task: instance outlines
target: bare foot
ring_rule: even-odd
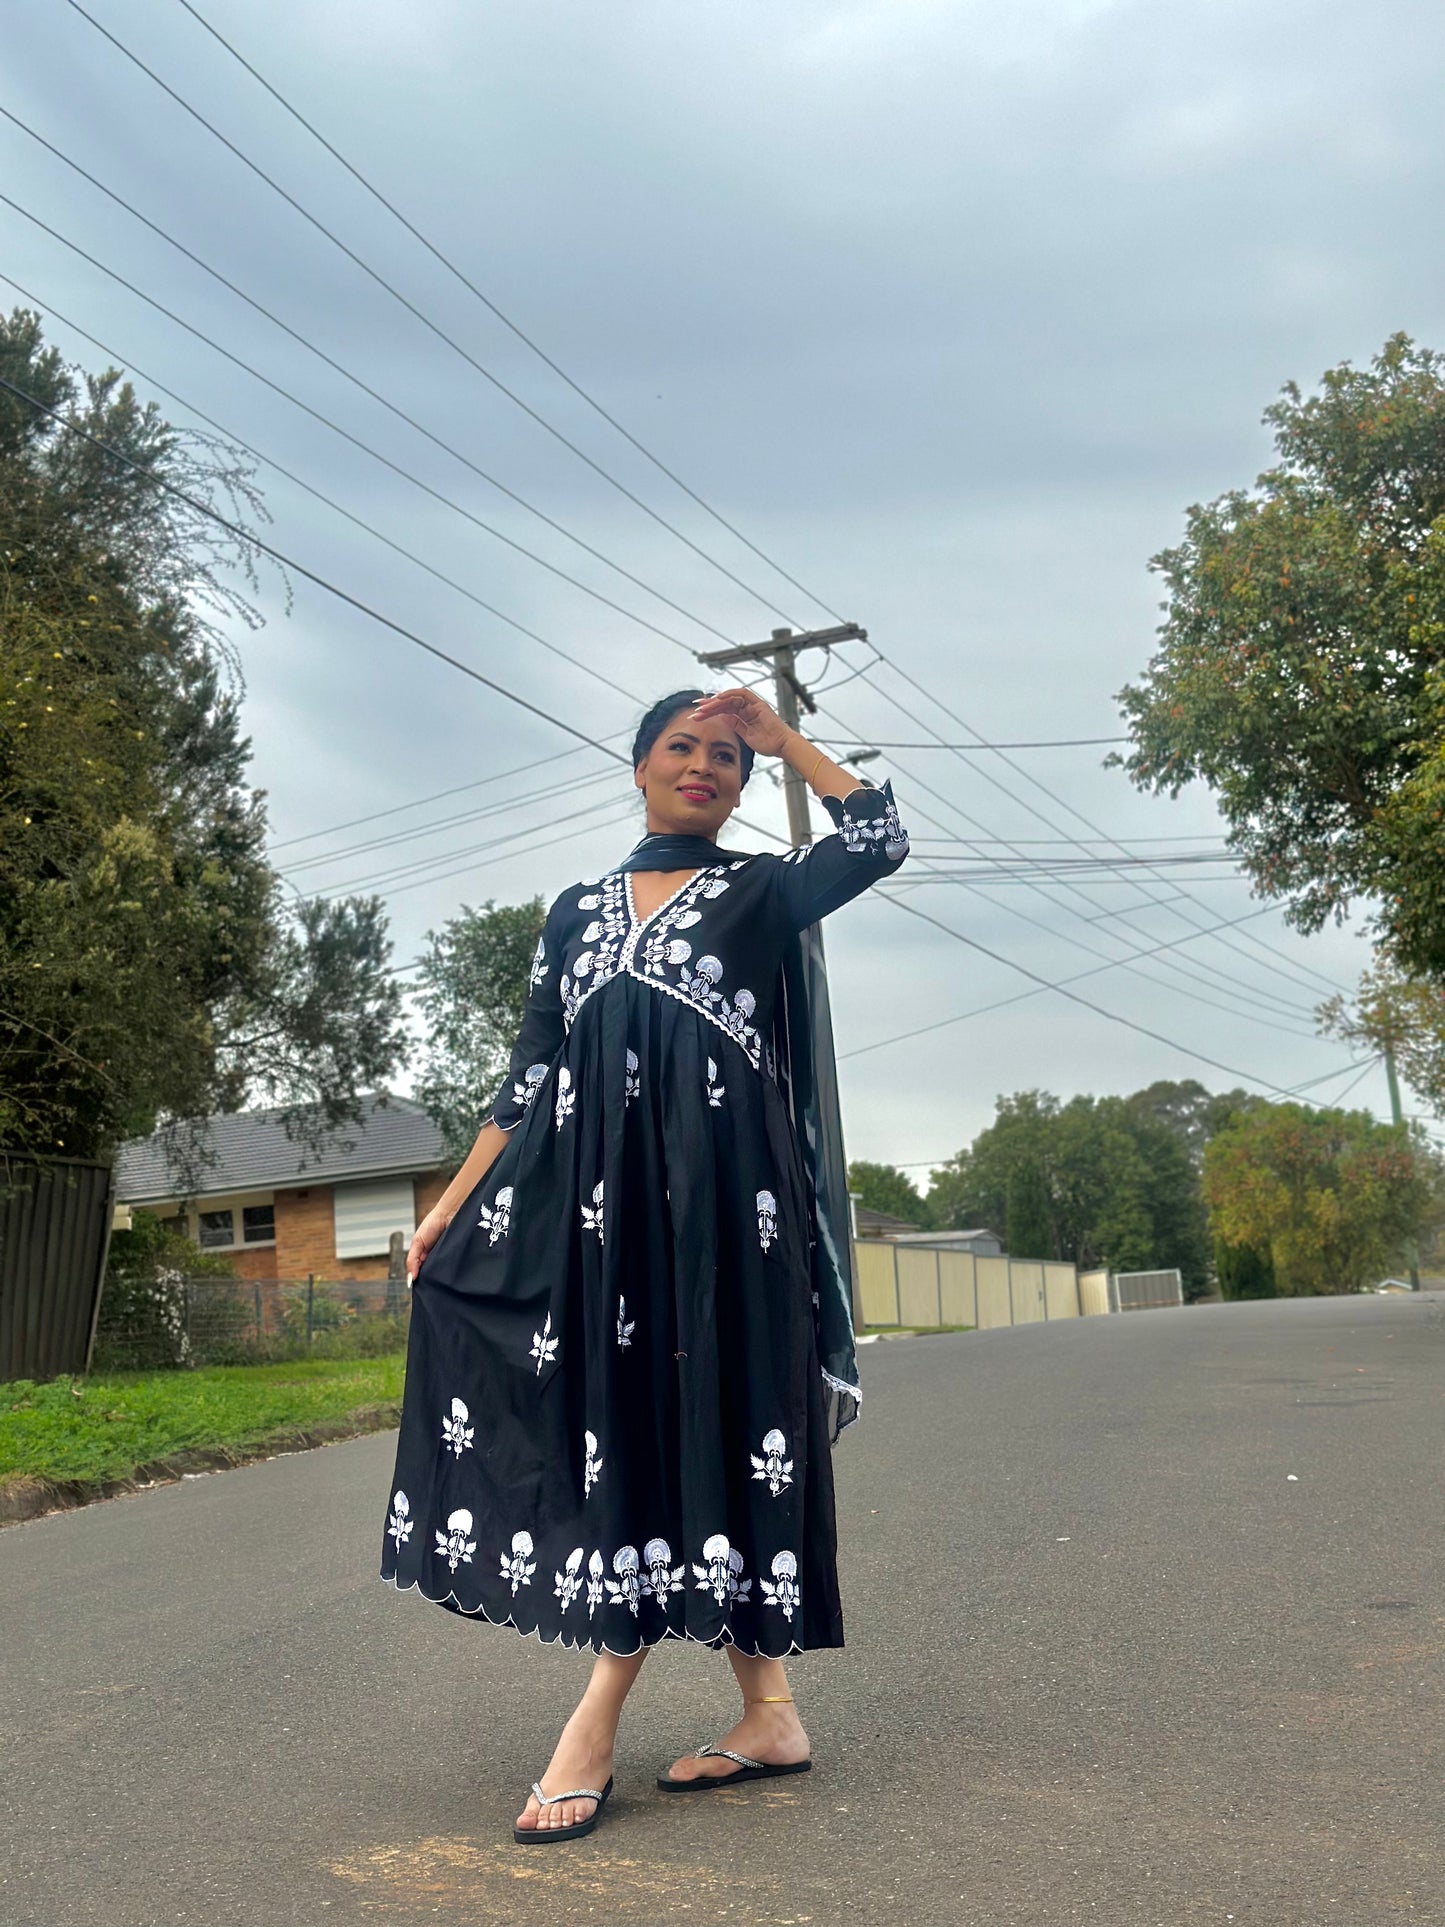
[[[612,1773],[615,1729],[601,1724],[579,1707],[566,1724],[545,1773],[539,1782],[545,1794],[553,1795],[581,1787],[603,1788]],[[561,1801],[539,1809],[535,1796],[530,1795],[525,1808],[517,1818],[519,1828],[545,1830],[581,1822],[594,1814],[598,1803],[590,1798]]]
[[[794,1704],[748,1704],[741,1720],[715,1743],[770,1765],[794,1765],[811,1757],[808,1738]],[[681,1780],[703,1776],[726,1779],[740,1771],[735,1761],[714,1755],[699,1758],[690,1754],[674,1762],[668,1770],[670,1777]]]

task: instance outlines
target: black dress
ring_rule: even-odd
[[[782,855],[718,853],[647,918],[636,915],[630,873],[618,869],[571,886],[550,907],[535,957],[525,1018],[492,1116],[511,1138],[428,1255],[414,1285],[404,1402],[381,1575],[441,1605],[565,1645],[626,1654],[670,1636],[772,1656],[842,1643],[825,1376],[818,1363],[809,1254],[814,1231],[797,1134],[773,1074],[772,1021],[784,949],[797,932],[897,869],[908,849],[888,784],[827,801],[838,832]]]

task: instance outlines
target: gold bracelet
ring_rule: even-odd
[[[822,761],[827,760],[825,752],[820,752],[813,771],[806,780],[807,784],[811,787],[818,767],[820,766]]]

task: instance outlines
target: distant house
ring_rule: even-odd
[[[977,1256],[1004,1256],[1003,1241],[998,1235],[985,1228],[960,1230],[926,1231],[911,1228],[902,1232],[889,1234],[893,1241],[902,1244],[913,1243],[931,1248],[950,1249],[972,1253]]]
[[[935,1231],[921,1229],[909,1221],[855,1202],[854,1209],[854,1229],[857,1240],[884,1240],[901,1244],[914,1243],[932,1248],[953,1249],[985,1256],[1003,1256],[1003,1244],[998,1235],[984,1228],[975,1229]]]
[[[205,1142],[212,1159],[204,1165],[197,1192],[187,1195],[168,1158],[163,1133],[124,1144],[116,1158],[117,1211],[142,1207],[175,1224],[205,1250],[228,1254],[237,1275],[248,1280],[288,1279],[363,1280],[385,1278],[391,1233],[400,1229],[409,1242],[418,1222],[439,1198],[457,1167],[447,1156],[441,1134],[418,1104],[403,1097],[376,1094],[363,1100],[364,1124],[333,1132],[318,1156],[287,1136],[275,1109],[219,1115],[208,1121]]]
[[[866,1206],[860,1203],[854,1203],[854,1228],[857,1239],[893,1237],[903,1233],[917,1231],[918,1227],[911,1221]]]

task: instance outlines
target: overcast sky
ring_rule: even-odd
[[[864,4],[474,4],[197,0],[198,10],[580,385],[799,585],[741,544],[619,436],[407,233],[173,0],[85,0],[90,13],[452,339],[607,473],[588,468],[303,219],[63,0],[8,10],[0,102],[297,332],[291,339],[8,123],[0,124],[4,189],[64,235],[437,494],[430,498],[5,207],[2,268],[36,297],[63,352],[93,368],[108,359],[52,311],[99,338],[148,396],[163,384],[457,584],[449,587],[263,465],[276,545],[541,708],[532,716],[298,579],[293,608],[268,580],[260,633],[240,632],[256,783],[267,790],[278,863],[292,864],[529,794],[512,808],[290,872],[304,891],[376,886],[389,900],[398,962],[463,904],[546,897],[620,859],[641,831],[628,772],[544,718],[620,744],[656,695],[701,680],[690,652],[847,617],[874,643],[803,658],[825,713],[804,726],[821,741],[1024,741],[1117,734],[1116,692],[1150,657],[1160,595],[1147,558],[1179,537],[1185,507],[1252,480],[1271,454],[1259,417],[1284,382],[1371,356],[1395,329],[1445,347],[1441,106],[1445,59],[1438,4],[1019,0],[1007,7],[885,0]],[[1301,940],[1270,910],[1220,940],[1197,932],[1260,907],[1220,868],[980,882],[985,860],[1084,855],[1061,839],[1107,837],[1150,855],[1216,847],[1219,823],[1206,794],[1147,799],[1090,746],[970,756],[905,747],[879,755],[916,845],[897,892],[983,951],[870,894],[827,928],[850,1155],[920,1166],[952,1154],[989,1120],[1000,1091],[1125,1092],[1161,1076],[1343,1093],[1347,1052],[1312,1035],[1311,1007],[1367,958],[1353,929]],[[1076,985],[1098,1013],[1047,991],[899,1043],[883,1041],[1032,989],[1113,962]],[[551,756],[549,765],[324,837],[317,833]],[[780,832],[782,798],[759,763],[742,814]],[[609,599],[609,608],[467,520],[474,516]],[[609,475],[743,581],[742,588],[624,497]],[[604,562],[500,493],[482,469],[606,557]],[[480,608],[477,596],[597,673],[590,675]],[[421,425],[421,433],[310,352],[310,343]],[[1348,1099],[1386,1111],[1383,1077],[1369,1071]],[[1132,972],[1115,960],[1173,943]],[[724,842],[776,848],[737,825]]]

